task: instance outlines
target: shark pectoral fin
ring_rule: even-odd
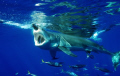
[[[56,51],[50,50],[50,54],[53,60],[58,59],[57,57],[56,59]]]
[[[62,51],[68,55],[72,56],[73,57],[77,57],[77,55],[73,54],[68,48],[61,46],[57,47]]]
[[[72,46],[62,37],[60,37],[60,42],[59,46],[70,47]]]

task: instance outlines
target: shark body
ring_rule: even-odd
[[[85,38],[92,36],[90,35],[92,35],[94,31],[89,33],[84,33],[84,34],[82,33],[87,31],[75,31],[77,30],[70,32],[71,31],[67,32],[61,32],[64,33],[64,34],[52,32],[44,30],[42,27],[38,26],[37,27],[34,23],[32,26],[33,27],[33,31],[35,46],[41,47],[40,48],[45,50],[49,50],[52,57],[55,58],[57,50],[58,51],[62,51],[68,55],[75,57],[76,57],[78,56],[74,54],[69,50],[76,51],[75,49],[77,48],[77,51],[82,51],[80,50],[81,48],[83,52],[84,51],[87,53],[94,52],[99,53],[99,52],[107,54],[111,56],[112,58],[112,59],[113,64],[115,71],[118,65],[119,65],[120,59],[120,51],[119,51],[115,53],[113,53],[107,50],[101,46],[96,43],[91,41]],[[2,20],[0,18],[0,23],[4,24],[8,24],[8,25],[12,23],[10,21]],[[113,25],[111,26],[107,29],[104,31],[108,31],[114,26],[116,25]],[[13,25],[15,25],[17,24],[13,22],[12,26]],[[73,35],[75,34],[77,34],[75,33],[81,33],[77,35]],[[75,37],[78,36],[80,37]],[[88,29],[90,29],[89,27]],[[60,30],[62,30],[61,28]]]
[[[76,55],[73,53],[72,53],[70,49],[72,49],[72,51],[80,51],[81,48],[83,52],[84,50],[86,53],[95,52],[99,53],[99,52],[107,54],[112,56],[112,60],[114,67],[115,71],[117,66],[118,66],[120,59],[120,52],[114,53],[111,52],[107,50],[98,44],[85,38],[79,37],[74,36],[70,35],[63,34],[49,31],[47,31],[44,29],[40,27],[39,26],[36,30],[34,27],[38,27],[37,26],[33,26],[34,29],[33,28],[33,33],[34,37],[35,46],[37,46],[42,49],[47,50],[49,50],[52,57],[55,58],[56,54],[57,51],[61,51],[73,57],[77,57],[77,55]],[[77,48],[77,50],[73,50],[75,49]]]

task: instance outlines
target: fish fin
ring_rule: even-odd
[[[86,53],[90,54],[92,52],[92,48],[86,47],[88,48],[85,48]]]
[[[73,57],[77,57],[77,55],[73,54],[68,48],[61,46],[57,47],[62,51],[68,55],[72,56]]]
[[[53,60],[57,59],[59,59],[55,57],[56,55],[56,53],[57,51],[50,50],[50,54]]]
[[[60,38],[60,42],[59,46],[71,47],[71,45],[62,37]]]

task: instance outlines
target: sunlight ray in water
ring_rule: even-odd
[[[30,29],[31,28],[31,24],[22,24],[11,21],[7,21],[2,24],[6,24],[12,26],[16,26],[23,29]]]
[[[103,40],[102,39],[97,37],[102,33],[106,31],[104,30],[99,30],[101,31],[96,31],[90,38],[94,40],[99,42]]]

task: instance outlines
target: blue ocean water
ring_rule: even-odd
[[[79,20],[80,18],[84,18],[83,17],[77,18],[78,17],[75,17],[80,15],[85,16],[85,21],[81,22],[84,24],[84,22],[89,22],[88,25],[99,25],[99,27],[97,27],[97,31],[100,31],[106,29],[113,24],[113,28],[112,26],[109,31],[99,33],[98,37],[93,39],[95,42],[101,45],[108,50],[112,52],[115,52],[120,51],[120,20],[120,1],[118,0],[106,0],[108,1],[102,0],[12,0],[0,0],[0,20],[4,20],[6,22],[4,23],[0,23],[0,76],[27,76],[27,74],[29,70],[31,74],[32,74],[39,76],[69,76],[65,73],[61,73],[62,69],[65,71],[71,71],[75,72],[78,76],[102,76],[106,75],[111,76],[120,76],[119,69],[120,71],[120,65],[115,72],[114,69],[113,64],[111,58],[111,56],[101,53],[97,54],[98,53],[91,53],[93,54],[95,58],[91,59],[86,57],[86,53],[84,51],[80,51],[74,52],[79,57],[72,57],[67,55],[62,52],[58,52],[56,57],[60,58],[56,60],[52,60],[49,51],[43,50],[35,46],[33,33],[31,27],[32,23],[36,23],[40,24],[45,27],[48,22],[48,26],[50,23],[56,25],[61,23],[67,25],[65,22],[69,24],[70,23],[68,20],[74,21],[74,22]],[[63,66],[61,67],[55,67],[42,63],[42,59],[45,61],[50,61],[63,62]],[[74,70],[71,68],[69,68],[69,65],[74,65],[77,64],[85,64],[86,66],[85,68],[81,68],[78,70]],[[113,72],[109,74],[107,74],[101,71],[94,68],[95,65],[99,67],[103,67],[108,69]],[[86,21],[89,17],[92,21]],[[72,24],[74,25],[78,24],[77,23],[77,21],[76,24]],[[32,76],[33,75],[28,75],[28,76]],[[75,13],[74,15],[71,13]]]

